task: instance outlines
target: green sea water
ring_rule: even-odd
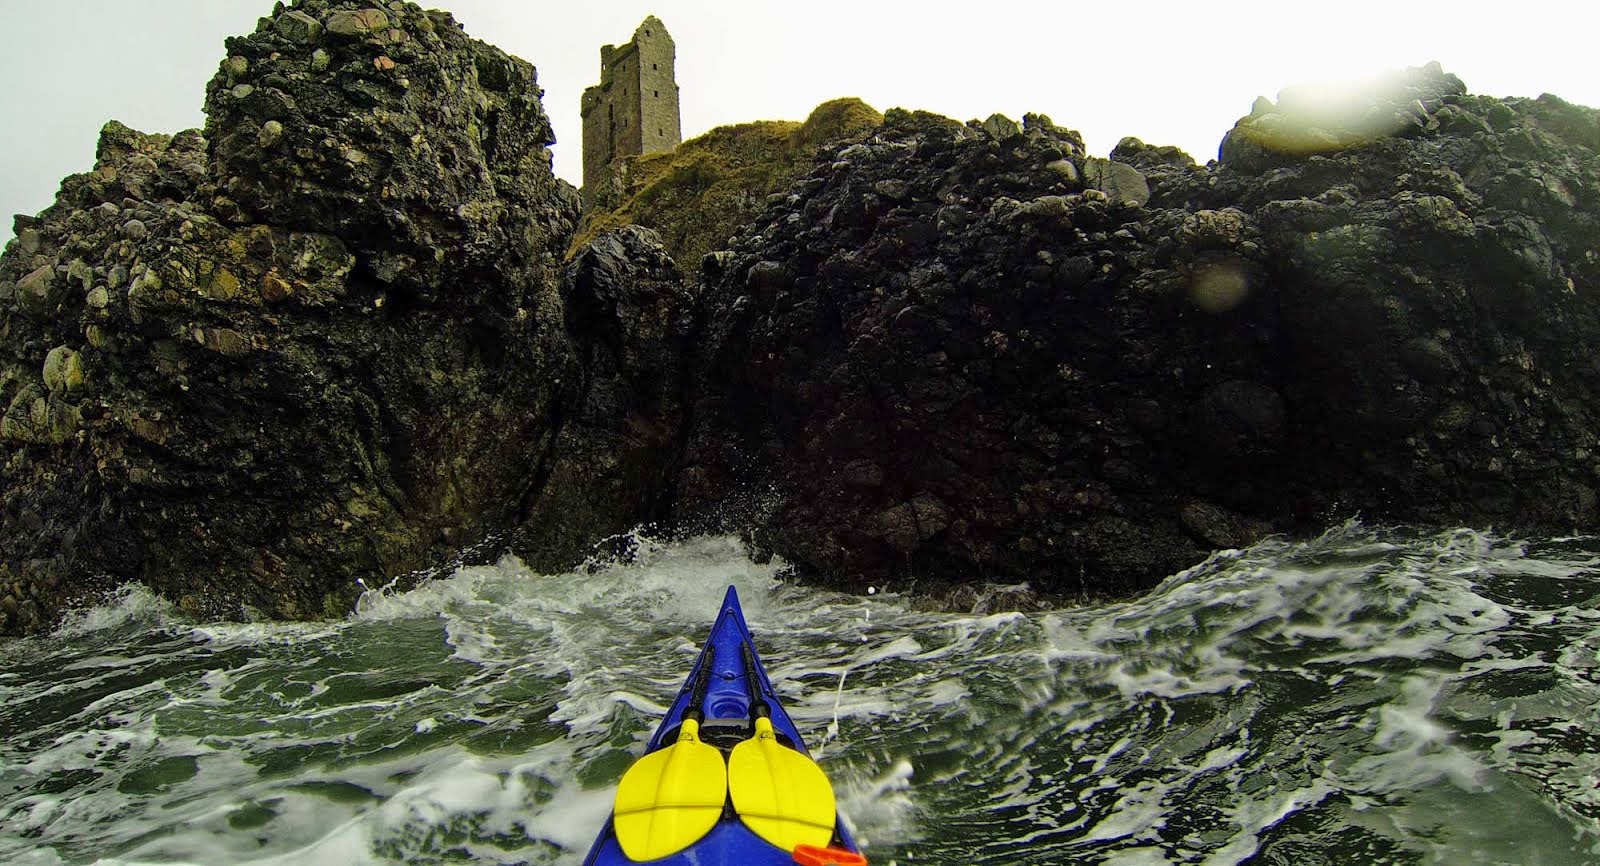
[[[514,560],[465,569],[407,592],[370,591],[346,620],[315,624],[194,622],[137,586],[76,615],[53,636],[0,643],[0,864],[53,864],[578,864],[608,814],[613,788],[680,684],[729,584],[737,586],[773,680],[837,788],[841,807],[874,864],[1600,864],[1600,537],[1516,540],[1468,530],[1426,534],[1349,525],[1309,542],[1274,541],[1218,555],[1135,601],[1024,614],[927,612],[889,586],[858,598],[788,584],[727,537],[644,545],[635,561],[560,575],[535,574]]]

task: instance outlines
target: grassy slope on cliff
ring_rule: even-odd
[[[616,209],[590,213],[568,252],[569,256],[598,235],[632,223],[657,230],[684,273],[693,273],[701,257],[719,247],[759,210],[769,195],[786,191],[796,178],[810,169],[815,148],[828,142],[863,134],[882,122],[881,114],[857,98],[840,98],[820,105],[803,124],[790,121],[762,121],[718,127],[669,151],[627,159],[627,187]]]

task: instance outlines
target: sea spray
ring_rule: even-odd
[[[138,587],[75,617],[54,636],[0,644],[0,862],[26,864],[257,864],[504,863],[577,864],[609,812],[611,791],[677,689],[728,585],[736,585],[777,688],[834,781],[847,817],[876,863],[1151,863],[1338,862],[1580,864],[1600,858],[1600,717],[1600,538],[1515,539],[1466,530],[1424,535],[1348,525],[1308,542],[1273,540],[1216,556],[1138,599],[1025,614],[934,613],[891,593],[855,598],[783,582],[781,563],[757,564],[729,537],[640,545],[627,560],[542,576],[513,559],[460,569],[406,591],[373,590],[346,620],[310,624],[193,622]]]

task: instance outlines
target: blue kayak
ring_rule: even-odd
[[[756,651],[734,588],[730,587],[708,638],[683,687],[649,741],[644,755],[622,776],[613,812],[585,860],[585,866],[620,866],[643,863],[665,866],[757,866],[800,863],[804,866],[855,866],[866,862],[838,814],[831,784],[809,755],[799,733],[780,703]]]

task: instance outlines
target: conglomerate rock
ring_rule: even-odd
[[[1146,586],[1216,549],[1361,513],[1370,520],[1591,530],[1596,524],[1600,339],[1600,115],[1542,96],[1539,100],[1472,97],[1434,65],[1393,79],[1360,117],[1395,118],[1395,92],[1415,96],[1394,123],[1363,136],[1344,130],[1314,149],[1259,134],[1260,118],[1246,118],[1224,145],[1221,164],[1199,167],[1183,153],[1127,139],[1114,151],[1110,169],[1083,154],[1081,140],[1041,119],[962,125],[898,110],[867,140],[839,148],[720,257],[706,289],[707,349],[678,508],[749,526],[765,545],[806,571],[854,585],[887,579],[929,583],[1031,580],[1037,588],[1076,592]],[[730,491],[739,492],[740,513],[725,516]]]
[[[681,270],[657,232],[630,226],[579,245],[563,267],[578,215],[576,192],[550,174],[549,133],[531,66],[467,38],[446,14],[409,5],[303,0],[235,41],[207,93],[207,130],[149,137],[109,123],[92,172],[66,179],[55,207],[19,222],[0,264],[0,632],[38,630],[74,601],[134,578],[204,615],[322,616],[346,611],[357,583],[446,564],[464,548],[517,551],[538,568],[564,567],[643,522],[678,532],[739,529],[807,575],[841,584],[1027,582],[1043,592],[1124,591],[1148,585],[1214,550],[1347,517],[1566,531],[1595,529],[1600,375],[1600,113],[1556,100],[1476,97],[1436,66],[1412,70],[1330,116],[1295,96],[1258,104],[1205,167],[1175,149],[1124,139],[1107,159],[1087,156],[1080,137],[1040,116],[967,123],[895,109],[869,134],[817,149],[817,162],[722,249]]]
[[[569,221],[573,196],[551,176],[548,146],[554,139],[531,65],[466,36],[446,12],[424,12],[410,3],[368,6],[305,0],[268,20],[252,36],[227,40],[229,55],[205,90],[210,167],[219,196],[209,203],[225,218],[338,236],[382,280],[424,300],[485,279],[517,283],[547,279],[549,235]],[[500,312],[515,314],[511,296]]]
[[[228,56],[207,90],[207,129],[166,138],[106,125],[93,172],[66,179],[57,203],[37,218],[18,218],[18,236],[0,261],[0,630],[14,632],[46,625],[68,602],[129,579],[140,580],[191,609],[217,615],[319,616],[347,610],[357,583],[442,563],[462,547],[514,524],[536,498],[563,401],[579,398],[577,356],[568,340],[560,289],[560,262],[578,215],[577,194],[550,173],[550,133],[531,65],[467,37],[447,14],[396,2],[380,6],[307,0],[262,19],[254,35],[228,40]]]

